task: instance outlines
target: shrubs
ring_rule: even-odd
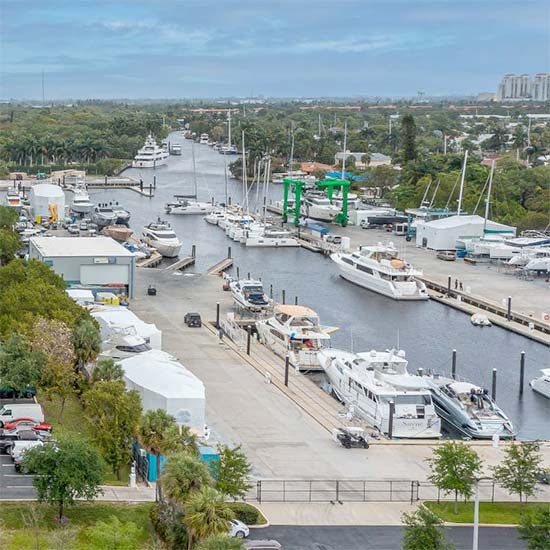
[[[235,515],[235,518],[244,523],[248,525],[262,525],[266,523],[266,520],[259,510],[253,506],[249,504],[241,502],[236,502],[232,503],[229,503],[229,506]]]
[[[157,503],[150,511],[150,518],[155,531],[162,540],[168,547],[173,549],[186,548],[188,540],[186,530],[183,521],[184,514],[180,508],[172,503],[165,501]]]

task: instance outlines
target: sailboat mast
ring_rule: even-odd
[[[228,147],[231,147],[231,107],[228,112]]]
[[[483,234],[485,235],[488,217],[489,215],[490,200],[493,178],[494,171],[495,165],[495,160],[493,159],[491,166],[487,196],[485,208],[485,213],[483,230]]]
[[[341,178],[343,181],[344,177],[346,160],[347,139],[347,120],[345,121],[344,134],[343,152],[342,167]]]
[[[246,205],[246,209],[248,212],[248,200],[247,183],[246,178],[247,180],[246,169],[246,157],[245,142],[244,131],[242,131],[242,177],[243,181],[242,186],[243,200]]]
[[[466,169],[468,155],[468,151],[466,148],[464,159],[462,172],[461,176],[461,180],[459,194],[458,204],[457,215],[460,216],[462,207],[462,202],[464,185]]]
[[[227,208],[228,204],[228,189],[227,168],[227,164],[226,155],[222,155],[224,158],[224,179],[225,199],[225,208]]]
[[[194,189],[195,195],[195,199],[197,199],[197,188],[196,167],[195,156],[194,145],[194,141],[192,141],[192,157],[193,173]]]
[[[265,176],[265,180],[266,184],[264,190],[264,220],[263,218],[264,225],[264,229],[266,225],[267,211],[267,200],[269,188],[270,173],[271,165],[271,158],[269,155],[267,158],[267,164]]]

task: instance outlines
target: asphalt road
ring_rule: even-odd
[[[32,476],[16,473],[10,455],[0,455],[0,500],[9,500],[30,499],[35,498],[35,491],[32,485]]]
[[[280,542],[285,550],[401,550],[402,527],[355,526],[320,527],[296,526],[271,526],[266,528],[251,530],[250,539],[274,539]],[[479,534],[479,550],[523,550],[528,547],[517,537],[516,528],[482,527]],[[470,550],[472,546],[472,527],[448,527],[448,539],[454,542],[457,550]]]

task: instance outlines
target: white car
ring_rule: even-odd
[[[10,454],[15,466],[15,469],[18,473],[20,471],[22,462],[24,457],[24,454],[27,450],[35,447],[44,445],[43,441],[39,440],[21,440],[19,441],[15,441],[9,450],[9,454]]]
[[[250,531],[248,526],[239,520],[234,519],[230,521],[230,525],[229,536],[239,538],[245,538],[249,536]]]

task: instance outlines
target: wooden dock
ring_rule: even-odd
[[[151,268],[156,267],[161,263],[162,259],[162,255],[156,251],[153,251],[150,257],[141,259],[136,262],[137,267],[147,268]]]
[[[225,258],[210,268],[207,272],[208,275],[218,275],[233,265],[233,259],[231,258]]]
[[[195,264],[196,259],[194,256],[190,256],[181,259],[170,265],[166,267],[163,271],[164,272],[182,271],[191,266]]]

